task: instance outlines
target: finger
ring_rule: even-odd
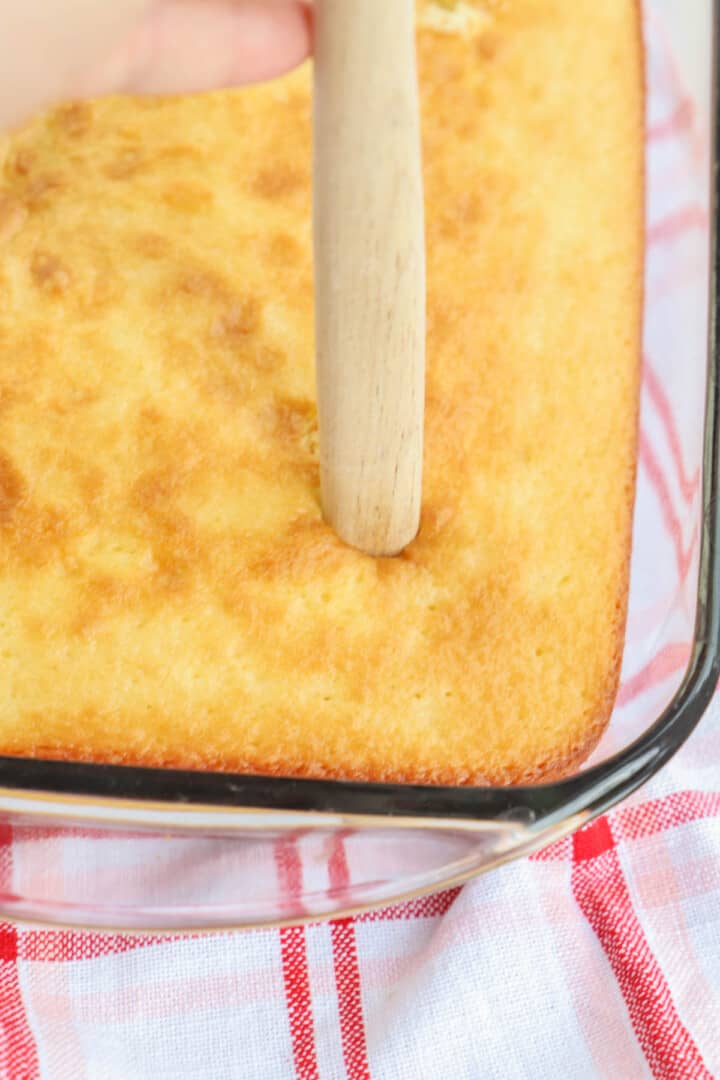
[[[309,54],[311,40],[309,8],[298,0],[160,0],[114,52],[88,78],[81,92],[91,94],[110,92],[166,93],[189,92],[243,84],[275,76],[297,65]]]
[[[82,93],[79,75],[109,52],[112,43],[126,39],[130,28],[137,25],[151,4],[150,0],[36,0],[0,0],[0,128],[18,123],[35,111],[55,101]]]

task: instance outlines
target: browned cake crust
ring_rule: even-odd
[[[0,685],[0,753],[307,776],[440,783],[507,783],[549,779],[572,771],[595,746],[613,707],[622,653],[631,541],[643,280],[643,74],[639,13],[634,0],[476,0],[447,13],[424,4],[420,38],[427,206],[429,358],[423,524],[418,538],[399,559],[374,561],[342,545],[322,521],[319,505],[313,369],[309,151],[309,70],[263,88],[174,100],[114,100],[60,108],[0,144]]]

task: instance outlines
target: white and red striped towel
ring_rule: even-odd
[[[603,1077],[707,1078],[720,1075],[720,703],[718,697],[696,734],[661,776],[624,806],[530,860],[507,866],[461,889],[356,918],[292,929],[166,938],[47,931],[0,925],[0,1080],[232,1080],[376,1078],[383,1080],[504,1080]],[[678,416],[673,405],[687,347],[684,332],[696,316],[707,215],[698,171],[704,152],[692,130],[692,104],[683,97],[665,52],[651,46],[648,143],[652,175],[648,253],[648,328],[639,512],[657,522],[658,564],[635,567],[636,583],[670,564],[679,582],[690,573],[697,537],[685,535],[686,508],[697,496],[697,476],[688,467],[684,431],[699,431],[701,414]],[[687,658],[688,618],[663,620],[663,638],[653,660],[626,666],[619,710],[646,719],[667,697]],[[14,843],[7,826],[0,836],[0,881],[10,881]],[[666,310],[677,298],[686,325],[668,324]],[[645,634],[641,616],[629,633]]]

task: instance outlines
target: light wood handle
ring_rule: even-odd
[[[396,555],[416,536],[420,519],[425,382],[425,246],[419,110],[415,50],[415,0],[315,0],[314,175],[314,218],[317,373],[322,501],[325,518],[345,541],[371,555]]]

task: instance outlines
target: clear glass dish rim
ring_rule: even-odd
[[[676,694],[655,722],[633,743],[594,767],[561,781],[530,786],[490,787],[447,787],[318,780],[87,763],[0,756],[0,813],[20,820],[91,821],[109,826],[168,827],[194,831],[219,829],[228,833],[251,830],[342,826],[382,828],[464,829],[481,832],[492,822],[522,822],[537,837],[564,834],[614,806],[657,773],[681,747],[701,719],[712,698],[720,673],[720,222],[720,0],[713,0],[713,35],[711,131],[709,310],[701,501],[702,521],[695,630],[688,666]]]

